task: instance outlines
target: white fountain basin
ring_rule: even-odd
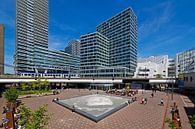
[[[119,97],[110,96],[97,94],[93,94],[95,95],[90,95],[78,97],[72,98],[69,99],[56,101],[59,104],[70,109],[73,109],[73,106],[76,113],[77,112],[97,122],[98,121],[113,113],[126,106],[127,104],[128,99],[123,98]]]

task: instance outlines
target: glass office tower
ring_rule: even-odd
[[[127,8],[127,9],[121,12],[113,17],[109,19],[97,26],[97,31],[99,32],[108,38],[110,43],[109,44],[109,52],[110,60],[109,58],[110,66],[119,67],[125,67],[129,69],[126,74],[128,76],[133,76],[134,73],[136,68],[137,60],[137,18],[132,9],[131,8]]]
[[[26,71],[27,72],[31,72],[34,65],[34,52],[35,46],[39,46],[43,47],[48,48],[48,0],[17,0],[16,3],[16,50],[15,61],[16,69],[14,69],[18,72]]]
[[[92,77],[96,76],[101,77],[132,77],[135,71],[137,63],[137,18],[132,9],[128,8],[111,18],[97,26],[97,31],[96,33],[92,33],[81,36],[81,76],[84,77]],[[102,49],[97,49],[101,47],[96,46],[98,45],[101,46],[101,44],[107,45],[102,47],[100,48]],[[106,65],[104,65],[105,60],[103,59],[106,59]],[[98,56],[100,55],[104,55],[102,57]],[[91,68],[90,70],[87,68]]]
[[[181,74],[186,73],[191,73],[195,72],[195,48],[193,48],[188,50],[187,50],[183,52],[177,53],[176,56],[176,76],[178,76],[181,72]]]
[[[80,46],[81,52],[81,64],[80,73],[82,77],[97,77],[98,75],[97,69],[104,67],[108,67],[109,65],[109,53],[108,48],[109,43],[108,38],[98,32],[93,32],[95,33],[91,33],[81,36],[81,48]]]
[[[37,74],[41,73],[48,74],[78,74],[79,72],[79,67],[80,61],[78,56],[76,54],[75,56],[64,52],[65,51],[60,51],[52,50],[48,49],[48,0],[17,0],[16,5],[16,51],[14,63],[15,65],[15,70],[16,74],[23,75],[28,75],[32,73],[36,73]]]

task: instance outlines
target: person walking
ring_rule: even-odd
[[[144,99],[144,104],[147,104],[147,98]]]

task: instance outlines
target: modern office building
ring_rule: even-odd
[[[16,3],[16,52],[15,59],[16,71],[19,72],[25,71],[30,72],[32,71],[32,67],[34,66],[33,61],[34,63],[34,57],[33,53],[34,53],[35,46],[39,46],[43,47],[48,48],[48,0],[17,0]]]
[[[168,70],[168,77],[176,77],[176,70],[175,59],[169,59]]]
[[[100,68],[104,67],[108,67],[109,65],[109,49],[108,51],[109,43],[108,38],[98,32],[93,32],[95,33],[91,33],[81,36],[81,49],[80,47],[81,53],[81,66],[80,70],[81,76],[86,77],[91,77],[98,76],[97,70]]]
[[[16,51],[14,65],[15,63],[15,70],[16,74],[23,75],[29,75],[34,73],[39,74],[65,74],[78,74],[79,72],[79,64],[80,64],[78,56],[76,56],[60,51],[52,50],[48,49],[48,0],[17,0],[16,5]]]
[[[134,78],[160,78],[158,77],[167,78],[168,76],[168,72],[169,62],[168,55],[163,55],[161,56],[151,56],[147,58],[139,58],[138,61],[136,71],[134,75]]]
[[[0,75],[4,74],[4,25],[2,24],[0,24]]]
[[[111,77],[109,76],[116,77],[132,77],[135,71],[137,62],[137,18],[132,9],[130,8],[129,8],[121,12],[97,26],[96,30],[101,34],[104,39],[108,39],[108,51],[109,63],[108,67],[96,67],[96,74],[98,73],[99,76],[104,76]],[[81,54],[81,58],[82,65],[86,64],[82,60],[83,59],[82,54]],[[84,41],[83,39],[81,42],[81,48],[83,47],[82,45]],[[90,53],[90,51],[86,51],[86,54]],[[95,43],[96,42],[91,39],[92,41],[90,41]],[[84,50],[81,49],[81,53],[84,51]],[[81,76],[83,76],[82,73],[83,73],[82,71]],[[96,59],[94,56],[94,60]],[[86,66],[81,66],[84,67]]]
[[[192,49],[184,51],[184,52],[177,53],[176,56],[176,72],[177,78],[179,74],[187,73],[191,73],[195,72],[195,48],[192,48]]]
[[[65,52],[76,56],[80,56],[80,41],[78,40],[71,40],[68,44],[66,48],[65,47]]]

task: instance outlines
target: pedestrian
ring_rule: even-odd
[[[145,103],[143,104],[147,104],[147,98],[145,98],[144,101]]]
[[[154,95],[152,91],[151,97],[153,98]]]
[[[164,105],[164,100],[162,98],[160,101],[160,105]]]
[[[141,103],[142,104],[144,104],[144,98],[142,98]]]
[[[72,108],[72,112],[75,112],[75,106],[73,104]]]

